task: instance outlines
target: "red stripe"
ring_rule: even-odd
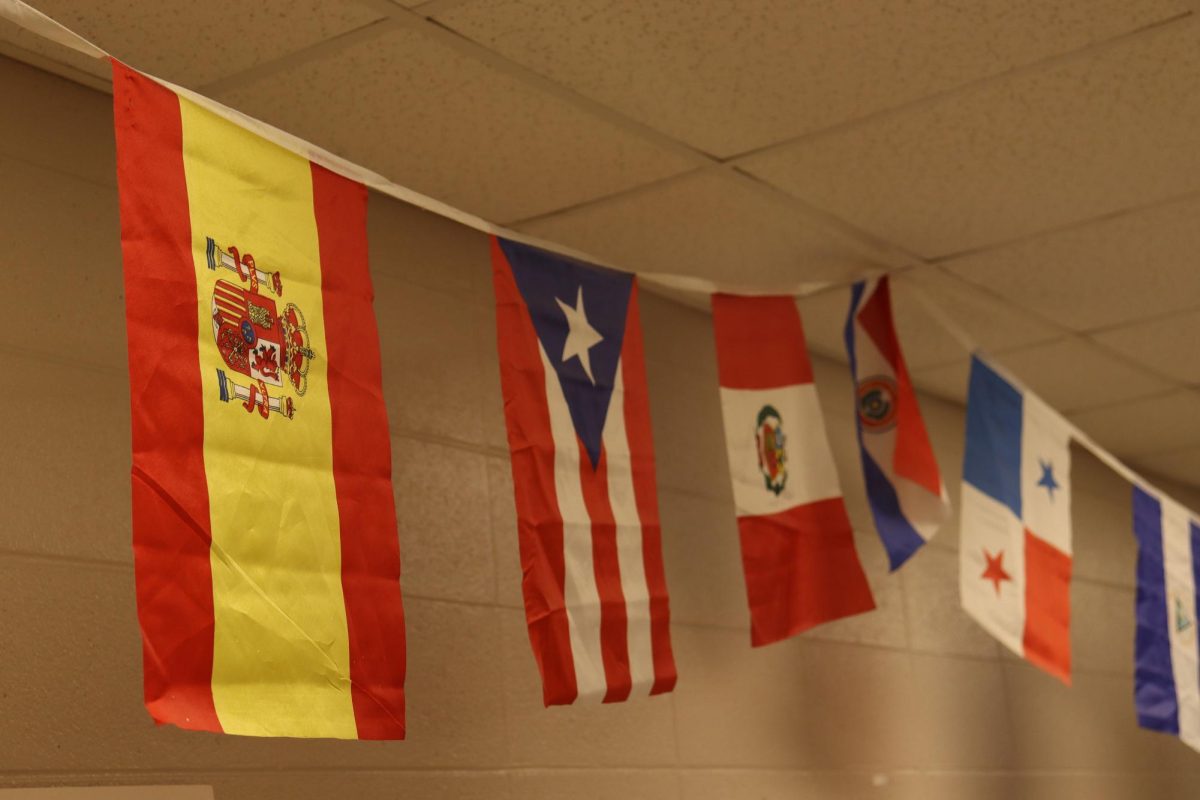
[[[1031,662],[1057,677],[1067,685],[1071,684],[1070,615],[1070,582],[1072,570],[1072,558],[1027,530],[1025,534],[1025,586],[1026,614],[1023,641],[1025,657]]]
[[[607,688],[603,703],[627,700],[632,687],[629,659],[627,609],[621,583],[615,520],[608,491],[607,454],[602,450],[599,464],[593,469],[588,458],[580,458],[580,476],[583,500],[592,525],[593,564],[598,596],[601,605],[600,638]],[[578,444],[581,453],[587,452],[580,440]]]
[[[203,451],[203,412],[198,345],[197,289],[182,151],[182,125],[178,96],[113,60],[113,87],[132,408],[133,540],[138,613],[143,639],[145,705],[155,720],[185,728],[221,732],[211,690],[214,624],[210,556],[211,530]]]
[[[382,391],[379,343],[368,264],[366,229],[367,190],[363,186],[313,164],[312,169],[313,193],[322,275],[322,301],[326,341],[332,430],[333,471],[340,523],[342,582],[348,631],[352,697],[359,739],[403,739],[405,734],[405,632],[400,583],[400,561],[391,474],[390,437]]]
[[[622,373],[625,395],[625,419],[633,476],[634,495],[642,530],[643,559],[648,590],[655,680],[650,693],[657,694],[668,692],[674,688],[677,675],[669,632],[669,600],[662,555],[661,528],[658,509],[655,464],[638,297],[638,285],[635,277],[630,296],[622,353]]]
[[[784,639],[825,622],[872,610],[875,606],[871,592],[857,555],[851,526],[842,498],[838,497],[800,506],[772,515],[740,517],[738,523],[751,617],[752,646],[760,646]]]
[[[750,297],[716,294],[712,296],[713,320],[718,358],[719,383],[723,388],[742,389],[766,389],[813,382],[813,373],[806,346],[800,315],[792,297]]]
[[[557,501],[554,470],[555,454],[540,348],[530,317],[497,239],[491,240],[501,380],[515,493],[523,579],[522,583],[529,636],[542,679],[545,705],[571,704],[578,695],[564,596],[565,572],[562,517]]]
[[[890,297],[890,286],[887,276],[881,278],[876,289],[857,314],[860,325],[893,369],[897,387],[896,407],[897,411],[896,438],[893,465],[896,474],[914,482],[936,496],[940,495],[942,487],[939,468],[921,415],[916,392],[908,372],[895,330]]]

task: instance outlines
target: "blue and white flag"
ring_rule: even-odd
[[[960,592],[964,609],[1009,649],[1069,684],[1071,667],[1070,632],[1070,584],[1072,569],[1072,546],[1069,424],[1041,400],[977,356],[972,361],[967,407],[967,423],[961,505],[960,562]]]
[[[1192,748],[1200,750],[1200,654],[1198,650],[1196,625],[1198,606],[1196,588],[1200,581],[1200,525],[1187,510],[1171,499],[1135,484],[1133,491],[1133,528],[1139,547],[1137,570],[1135,678],[1135,700],[1139,724],[1144,728],[1176,735]]]

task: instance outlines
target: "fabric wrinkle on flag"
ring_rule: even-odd
[[[670,692],[676,679],[669,635],[669,608],[661,555],[660,528],[635,276],[572,261],[540,250],[498,238],[493,240],[493,265],[501,375],[516,497],[527,623],[547,705],[572,703],[577,699],[617,702],[636,695]]]
[[[1200,650],[1196,625],[1200,608],[1200,523],[1179,503],[1148,488],[1134,484],[1132,501],[1133,532],[1138,544],[1135,651],[1135,704],[1140,727],[1178,736],[1187,746],[1200,751]]]
[[[844,333],[851,373],[855,386],[855,421],[867,495],[878,533],[887,551],[890,567],[894,572],[931,538],[949,515],[950,505],[898,339],[893,320],[889,278],[855,283]]]
[[[382,399],[379,347],[367,260],[365,187],[296,156],[201,108],[146,76],[112,63],[132,407],[134,576],[143,641],[145,704],[157,723],[240,735],[385,739],[404,738],[405,643],[388,426]]]
[[[873,609],[874,601],[856,551],[853,531],[845,506],[825,426],[798,311],[792,297],[745,297],[718,294],[711,296],[724,427],[751,621],[751,645],[761,646],[793,636],[822,623]]]
[[[960,553],[960,593],[964,609],[1006,647],[1069,684],[1071,671],[1070,632],[1070,586],[1072,563],[1070,460],[1069,426],[1037,396],[1013,384],[977,355],[972,361],[967,410],[966,443],[963,474]]]

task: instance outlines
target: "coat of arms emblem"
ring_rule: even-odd
[[[782,429],[782,420],[777,410],[772,405],[765,405],[758,413],[756,423],[756,443],[759,467],[764,479],[766,488],[778,496],[784,489],[787,479],[787,468],[786,437]]]
[[[292,394],[302,396],[307,392],[309,367],[314,357],[303,313],[294,303],[285,303],[281,309],[275,298],[282,299],[283,285],[280,273],[261,270],[250,253],[242,253],[235,247],[222,248],[211,238],[207,238],[207,262],[210,270],[227,270],[235,274],[239,283],[222,278],[215,281],[212,291],[211,312],[212,329],[217,348],[227,369],[217,369],[220,398],[223,402],[239,401],[244,409],[268,419],[274,414],[290,420],[297,409]]]
[[[863,432],[882,433],[893,428],[896,424],[897,412],[897,389],[896,382],[888,376],[879,375],[866,378],[859,382],[857,389],[857,409]]]

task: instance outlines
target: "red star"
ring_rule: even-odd
[[[1012,581],[1011,576],[1003,569],[1003,560],[1004,554],[1001,549],[994,557],[985,549],[983,550],[987,564],[986,568],[981,577],[988,580],[991,580],[994,584],[997,595],[999,597],[1002,581]]]

